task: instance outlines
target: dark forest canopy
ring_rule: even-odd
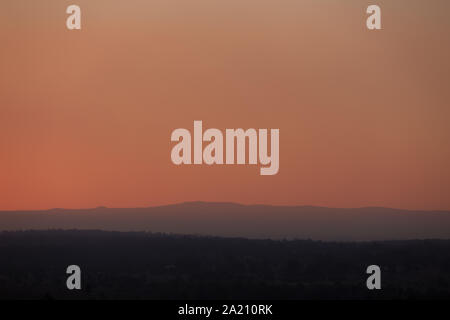
[[[45,231],[0,232],[0,298],[65,299],[118,299],[277,299],[348,299],[431,298],[450,298],[450,240],[425,240],[370,242],[325,242],[306,240],[252,240],[241,238],[228,238],[139,233],[106,232],[102,231],[53,230]],[[65,286],[67,265],[78,264],[82,270],[83,290],[76,292],[67,290]],[[366,267],[373,264],[379,265],[382,272],[382,290],[370,291],[366,288]]]

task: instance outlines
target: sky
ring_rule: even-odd
[[[325,0],[238,0],[219,1],[199,0],[139,0],[119,1],[5,0],[0,6],[0,210],[107,207],[139,207],[190,201],[228,201],[248,204],[309,205],[336,207],[380,206],[411,209],[433,209],[450,210],[450,18],[450,2],[445,0],[349,1]],[[193,120],[203,120],[203,128],[278,128],[280,132],[280,167],[278,175],[259,176],[259,166],[176,166],[171,161],[171,132],[178,127],[193,130]],[[369,31],[366,27],[366,7],[377,3],[382,9],[382,31]],[[82,31],[66,30],[66,7],[75,3],[82,9]]]

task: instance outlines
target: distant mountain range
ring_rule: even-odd
[[[308,239],[330,241],[391,240],[422,239],[450,239],[450,211],[415,211],[377,207],[351,208],[333,208],[306,206],[243,205],[232,203],[191,202],[172,205],[143,208],[108,208],[102,207],[91,209],[53,209],[42,211],[0,211],[0,231],[22,230],[75,229],[92,229],[118,231],[145,231],[182,234],[193,234],[232,237],[285,239]]]

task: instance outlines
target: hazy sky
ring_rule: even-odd
[[[450,1],[417,1],[257,0],[196,0],[116,1],[4,0],[0,7],[0,210],[63,207],[80,208],[100,206],[134,207],[194,200],[278,204],[302,204],[338,207],[380,206],[416,209],[450,209]],[[259,166],[175,166],[170,159],[170,133],[177,128],[192,128],[194,120],[203,120],[204,128],[280,128],[280,172],[273,176],[259,176]],[[382,7],[382,31],[368,31],[365,26],[365,7],[375,3]],[[82,8],[82,31],[68,31],[65,26],[66,7],[74,2]]]

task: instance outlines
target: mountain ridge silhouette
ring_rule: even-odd
[[[215,202],[193,201],[160,206],[133,208],[114,208],[100,207],[84,209],[69,209],[57,208],[42,210],[0,211],[0,230],[6,231],[29,230],[69,229],[89,230],[94,229],[112,231],[145,231],[169,233],[206,235],[232,237],[287,239],[307,239],[333,241],[405,240],[412,239],[450,239],[450,211],[435,210],[431,211],[419,210],[408,210],[382,207],[336,208],[313,206],[301,206],[249,205],[230,202]]]

